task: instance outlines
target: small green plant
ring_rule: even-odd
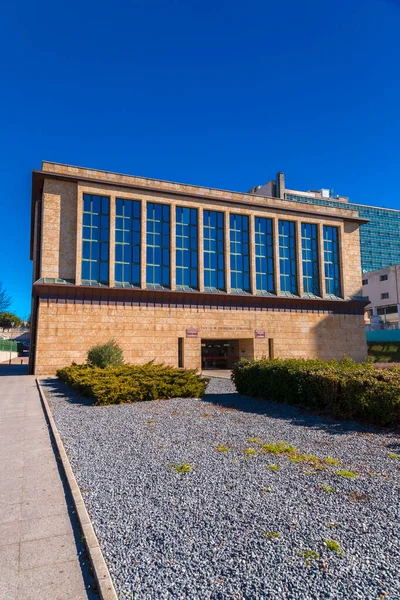
[[[311,549],[306,549],[308,550],[298,550],[297,553],[300,556],[307,562],[309,563],[310,560],[318,560],[319,556],[319,554]]]
[[[398,460],[400,459],[400,455],[396,453],[392,452],[391,451],[388,455],[389,458],[393,460]]]
[[[268,465],[267,468],[272,471],[276,472],[280,470],[280,467],[278,465],[274,464],[270,465]]]
[[[322,487],[322,490],[325,492],[329,493],[333,493],[335,492],[334,488],[326,484],[325,483]]]
[[[244,449],[244,453],[247,455],[256,455],[257,453],[257,451],[253,448],[252,448],[249,447]]]
[[[317,457],[313,455],[295,453],[289,456],[289,460],[296,463],[308,463],[316,467],[320,465],[320,459]]]
[[[187,473],[192,471],[193,469],[193,468],[190,464],[186,463],[182,463],[184,464],[176,465],[172,468],[178,473]]]
[[[349,470],[343,469],[345,470],[336,471],[336,475],[340,476],[341,477],[352,479],[357,477],[357,474]]]
[[[292,446],[282,441],[277,441],[279,442],[273,443],[261,444],[262,450],[268,453],[276,455],[283,454],[292,454],[296,453],[296,449]]]
[[[277,539],[281,537],[281,534],[277,532],[271,531],[264,531],[264,533],[267,537],[269,539]]]
[[[216,451],[224,453],[229,452],[230,448],[222,444],[219,444],[215,449]]]
[[[120,366],[124,363],[122,350],[115,340],[111,340],[104,344],[91,347],[87,353],[87,363],[100,368],[105,368],[111,366],[117,367]]]
[[[326,464],[331,465],[337,466],[341,463],[340,462],[339,460],[329,456],[325,458],[324,461]]]
[[[255,437],[250,437],[249,439],[248,437],[248,442],[251,443],[259,443],[262,441],[259,438]]]
[[[272,490],[272,488],[270,487],[265,486],[267,487],[263,487],[263,491],[267,493],[271,492]]]
[[[324,542],[327,548],[332,551],[338,554],[343,554],[343,551],[340,545],[337,541],[333,540],[325,539]]]

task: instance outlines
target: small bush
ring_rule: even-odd
[[[242,359],[233,367],[232,378],[239,393],[255,397],[264,397],[276,402],[283,402],[323,413],[329,414],[337,418],[356,419],[383,426],[400,425],[400,368],[377,369],[369,362],[357,364],[349,358],[341,360],[324,361],[316,359],[272,359],[252,360]]]
[[[115,340],[111,340],[105,344],[91,347],[87,353],[87,362],[95,367],[104,368],[111,366],[117,367],[123,365],[124,362],[123,357],[123,352]]]
[[[57,375],[62,381],[77,391],[80,395],[93,398],[97,405],[117,404],[178,397],[203,397],[208,380],[203,378],[193,370],[184,370],[150,362],[142,366],[126,365],[115,367],[101,368],[90,365],[74,365],[58,370]]]

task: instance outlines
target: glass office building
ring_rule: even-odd
[[[360,229],[361,259],[361,267],[363,272],[367,272],[383,268],[400,263],[400,210],[383,208],[329,199],[311,197],[289,193],[285,193],[285,199],[305,203],[329,207],[335,207],[343,209],[357,210],[361,218],[369,220],[369,223],[362,225]]]

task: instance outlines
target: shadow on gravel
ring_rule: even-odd
[[[66,403],[84,406],[93,406],[93,399],[85,397],[80,396],[73,390],[64,383],[56,378],[48,378],[39,380],[44,391],[51,393],[50,403],[58,398],[62,398]]]
[[[335,435],[344,435],[351,432],[368,433],[379,433],[379,429],[377,428],[352,421],[339,421],[324,415],[317,415],[300,408],[286,404],[279,404],[267,400],[248,397],[240,395],[236,393],[224,394],[208,394],[206,393],[202,401],[217,405],[227,410],[230,409],[239,410],[243,412],[264,415],[274,419],[285,420],[296,426],[319,429]]]

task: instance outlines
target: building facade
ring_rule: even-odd
[[[364,222],[356,211],[334,206],[312,206],[289,200],[187,185],[44,162],[41,170],[33,172],[32,198],[31,253],[33,264],[32,346],[30,371],[40,375],[52,373],[71,362],[85,362],[87,350],[93,345],[115,339],[122,347],[126,362],[142,363],[152,360],[186,368],[229,368],[241,357],[340,357],[345,354],[361,361],[367,354],[363,321],[365,302],[361,296],[360,248],[359,229]]]
[[[278,173],[276,181],[273,180],[262,186],[258,186],[252,189],[258,194],[275,195],[293,201],[326,207],[332,206],[358,212],[359,216],[367,221],[362,227],[360,231],[361,259],[361,268],[363,273],[377,270],[400,263],[400,210],[371,206],[350,202],[347,197],[340,196],[332,197],[330,189],[312,190],[305,192],[285,188],[284,173]],[[390,245],[386,241],[390,239]]]
[[[399,324],[400,320],[400,265],[395,265],[384,269],[365,273],[362,275],[362,283],[363,295],[368,299],[368,303],[366,307],[366,315],[368,320],[373,316],[381,317],[382,323],[390,325]]]

